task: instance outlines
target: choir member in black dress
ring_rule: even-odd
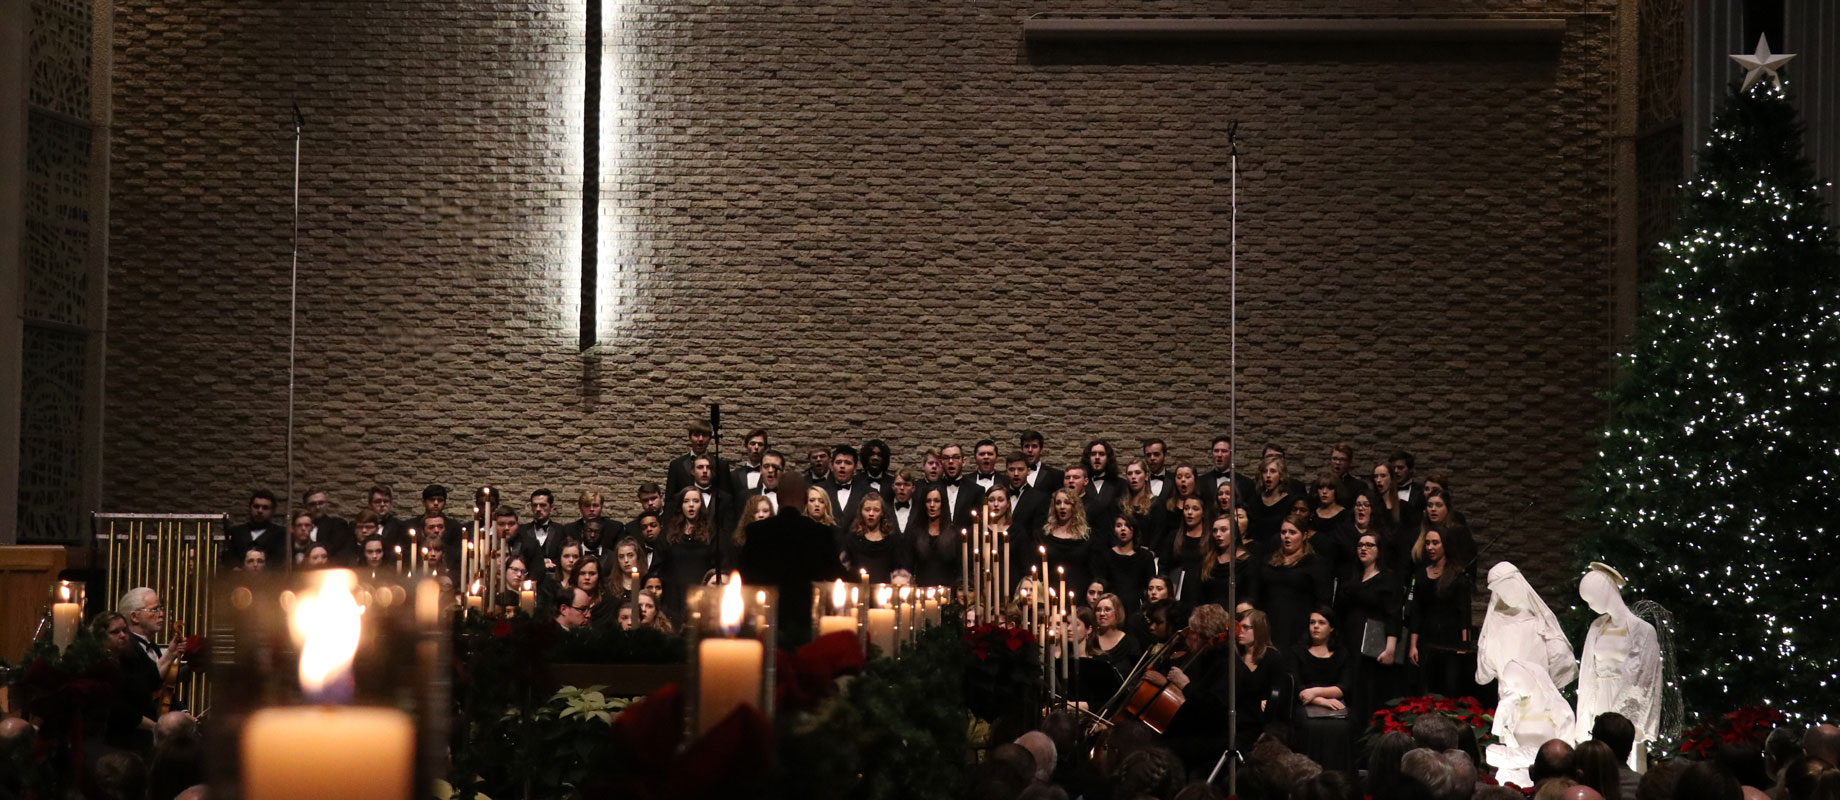
[[[1006,486],[1006,480],[992,486],[984,496],[983,508],[980,513],[983,524],[991,533],[996,544],[998,557],[1002,552],[1002,542],[1010,542],[1011,558],[1011,583],[1009,588],[1013,589],[1023,576],[1019,574],[1034,560],[1027,557],[1026,543],[1033,540],[1014,531],[1014,523],[1011,513],[1010,491]]]
[[[1447,494],[1442,487],[1435,484],[1428,484],[1425,496],[1424,508],[1420,520],[1420,526],[1417,533],[1422,541],[1423,533],[1431,529],[1448,523],[1452,512]],[[1421,565],[1423,560],[1415,555],[1414,562]],[[1416,542],[1413,550],[1419,549]]]
[[[1175,604],[1175,601],[1168,578],[1160,573],[1151,577],[1146,583],[1144,591],[1144,601],[1145,605],[1165,601]]]
[[[1262,565],[1256,578],[1257,592],[1253,604],[1268,615],[1274,640],[1282,642],[1297,642],[1306,634],[1309,614],[1312,609],[1330,604],[1332,597],[1332,587],[1326,561],[1314,552],[1306,536],[1307,514],[1296,514],[1280,523],[1279,546]]]
[[[1140,605],[1145,587],[1156,574],[1157,562],[1150,551],[1137,545],[1138,529],[1129,515],[1118,517],[1113,523],[1113,546],[1096,548],[1094,572],[1097,581],[1102,583],[1112,592],[1122,598],[1127,613],[1134,614]]]
[[[1153,539],[1159,539],[1167,526],[1167,517],[1162,501],[1150,487],[1148,468],[1141,459],[1133,459],[1126,464],[1124,471],[1124,493],[1120,501],[1120,515],[1132,518],[1133,528]],[[1161,541],[1150,541],[1145,544],[1153,550]]]
[[[741,509],[740,519],[736,522],[730,535],[723,544],[722,569],[724,573],[732,571],[736,568],[740,550],[745,546],[746,538],[745,531],[749,525],[772,517],[776,513],[772,499],[763,495],[755,495],[747,498]]]
[[[1470,650],[1471,584],[1461,559],[1467,557],[1454,543],[1468,538],[1454,526],[1432,527],[1423,534],[1414,549],[1414,557],[1423,564],[1412,576],[1408,655],[1413,664],[1419,665],[1422,682],[1426,691],[1455,696],[1471,682],[1465,679],[1471,663],[1462,653]]]
[[[1178,602],[1188,606],[1199,603],[1202,559],[1208,534],[1206,522],[1207,516],[1203,502],[1197,498],[1186,498],[1179,510],[1179,525],[1167,539],[1160,560],[1162,568],[1174,581]]]
[[[845,547],[845,565],[850,573],[855,574],[867,571],[871,583],[888,583],[896,570],[910,570],[908,545],[895,534],[892,522],[886,514],[886,503],[880,495],[872,492],[862,502]]]
[[[1351,515],[1350,507],[1341,503],[1337,479],[1330,472],[1324,471],[1318,475],[1313,486],[1315,498],[1311,529],[1319,533],[1335,529],[1348,522]]]
[[[575,566],[582,560],[582,546],[579,540],[569,536],[564,541],[557,560],[556,568],[551,575],[551,579],[563,584],[568,584],[570,575],[574,570]]]
[[[829,526],[835,531],[837,527],[837,521],[834,514],[832,502],[828,493],[820,487],[812,486],[807,491],[807,502],[804,514],[809,518],[822,524]]]
[[[1085,656],[1099,658],[1107,662],[1122,676],[1130,675],[1144,651],[1142,643],[1122,628],[1125,618],[1121,600],[1116,595],[1108,592],[1100,595],[1093,604],[1094,628],[1085,640],[1083,652]]]
[[[1198,602],[1215,604],[1224,607],[1250,608],[1253,598],[1258,596],[1257,580],[1261,571],[1256,563],[1251,549],[1243,539],[1229,547],[1233,540],[1232,529],[1236,523],[1223,515],[1212,522],[1208,536],[1203,541],[1202,555],[1197,575],[1200,590]],[[1236,582],[1235,603],[1229,603],[1229,578]]]
[[[1202,495],[1196,469],[1192,465],[1178,465],[1171,470],[1173,477],[1172,487],[1165,489],[1163,500],[1165,528],[1153,534],[1156,538],[1156,552],[1164,552],[1168,538],[1173,534],[1181,519],[1181,507],[1186,499],[1192,497],[1199,498],[1205,507],[1214,500]]]
[[[537,590],[540,581],[544,576],[538,573],[533,573],[528,567],[529,561],[519,553],[515,551],[505,560],[504,575],[504,587],[492,601],[494,605],[501,607],[517,606],[519,602],[518,594],[526,583],[530,584],[533,591]]]
[[[1250,537],[1263,549],[1269,549],[1277,539],[1279,526],[1294,510],[1295,505],[1305,499],[1292,491],[1292,485],[1282,456],[1267,456],[1262,463],[1257,495],[1247,498],[1246,503],[1251,523]]]
[[[1353,660],[1347,650],[1342,647],[1333,623],[1334,612],[1327,608],[1319,608],[1309,614],[1306,638],[1291,653],[1289,669],[1297,678],[1298,694],[1296,698],[1304,712],[1298,720],[1300,730],[1297,751],[1309,756],[1327,770],[1346,771],[1352,768],[1352,723],[1345,700],[1353,681]]]
[[[668,506],[664,527],[665,545],[656,556],[650,574],[662,577],[664,585],[662,604],[675,621],[681,621],[688,589],[701,583],[705,575],[720,568],[720,557],[713,521],[702,506],[702,492],[692,486],[682,489]]]
[[[638,613],[636,627],[640,629],[654,630],[668,634],[673,633],[675,629],[666,614],[662,613],[657,594],[649,591],[642,591],[634,597],[633,605]]]
[[[1357,550],[1360,574],[1337,592],[1335,614],[1344,647],[1354,664],[1355,677],[1347,699],[1353,720],[1368,720],[1381,703],[1400,694],[1399,670],[1396,666],[1402,609],[1399,576],[1380,560],[1381,540],[1375,531],[1359,535]],[[1362,649],[1369,628],[1375,631],[1376,640],[1384,643],[1378,653],[1370,654]]]
[[[619,583],[623,594],[629,595],[641,589],[643,577],[649,570],[648,553],[636,538],[628,536],[621,539],[613,548],[613,557],[608,565],[619,575]]]
[[[953,526],[946,516],[942,488],[933,487],[925,490],[920,509],[914,513],[921,520],[907,539],[913,552],[910,561],[915,583],[921,586],[955,586],[961,580],[960,549],[961,530]]]
[[[1336,479],[1327,471],[1318,476],[1314,489],[1317,499],[1317,508],[1309,517],[1311,527],[1308,532],[1313,549],[1325,560],[1333,580],[1339,581],[1351,579],[1356,569],[1355,538],[1352,508],[1340,505]],[[1364,491],[1357,499],[1367,496]]]
[[[1075,494],[1072,486],[1065,486],[1053,494],[1039,547],[1045,547],[1048,564],[1048,574],[1042,577],[1050,587],[1055,587],[1063,571],[1068,587],[1084,587],[1091,582],[1092,541],[1083,505]],[[1068,476],[1079,475],[1077,470],[1069,469]]]
[[[1383,462],[1374,466],[1372,470],[1373,491],[1372,496],[1375,501],[1375,514],[1382,519],[1384,524],[1393,530],[1417,530],[1416,520],[1407,511],[1407,500],[1399,495],[1392,480],[1392,474],[1389,465]]]

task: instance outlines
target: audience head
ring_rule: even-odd
[[[1620,773],[1618,768],[1621,763],[1610,746],[1602,741],[1592,740],[1580,744],[1573,753],[1573,763],[1575,776],[1579,783],[1595,790],[1607,800],[1620,800]]]
[[[1035,781],[1051,781],[1057,764],[1057,751],[1055,742],[1047,734],[1040,731],[1030,731],[1017,739],[1016,743],[1029,751],[1034,758],[1035,768]]]
[[[1832,724],[1820,724],[1809,729],[1802,739],[1802,746],[1804,754],[1820,759],[1832,765],[1840,766],[1840,728]]]
[[[1427,786],[1435,800],[1464,800],[1469,797],[1458,769],[1438,751],[1430,748],[1421,747],[1407,752],[1401,760],[1401,772],[1406,776],[1417,780]]]
[[[1416,743],[1412,736],[1403,732],[1394,731],[1382,734],[1373,747],[1368,766],[1366,793],[1378,797],[1388,796],[1402,775],[1400,767],[1405,754],[1415,748]]]
[[[1671,800],[1743,800],[1742,787],[1738,780],[1724,768],[1712,761],[1699,761],[1691,764],[1680,774]]]
[[[1625,800],[1671,800],[1681,775],[1687,767],[1687,760],[1678,758],[1651,762],[1638,784],[1635,798],[1625,798]]]
[[[1533,763],[1529,768],[1529,778],[1536,786],[1546,779],[1560,777],[1569,777],[1572,773],[1573,746],[1564,740],[1555,738],[1547,741],[1539,749]]]
[[[1347,774],[1339,771],[1323,771],[1297,785],[1289,794],[1290,800],[1359,800],[1359,791]]]
[[[156,723],[154,741],[156,746],[166,742],[182,739],[196,739],[198,735],[198,722],[189,712],[178,710],[161,715]]]
[[[1421,714],[1413,723],[1411,734],[1413,738],[1421,748],[1426,748],[1439,752],[1458,748],[1460,743],[1459,729],[1455,722],[1442,714]]]
[[[1781,784],[1784,789],[1784,800],[1813,800],[1823,774],[1834,770],[1834,766],[1821,759],[1804,755],[1796,758],[1787,763],[1782,772]]]
[[[1569,777],[1563,777],[1550,778],[1538,783],[1532,796],[1534,800],[1564,800],[1566,793],[1573,787],[1578,785],[1576,781]]]
[[[1765,739],[1764,749],[1767,766],[1772,775],[1778,775],[1789,762],[1804,754],[1802,742],[1806,734],[1805,730],[1791,726],[1784,726],[1773,729]]]
[[[1484,785],[1478,787],[1472,796],[1472,800],[1525,800],[1526,796],[1516,789],[1501,785]]]
[[[1561,796],[1561,800],[1605,800],[1601,793],[1590,787],[1580,783],[1568,787]]]
[[[1591,739],[1608,745],[1619,763],[1627,762],[1633,748],[1636,732],[1633,722],[1623,715],[1615,712],[1606,712],[1596,717],[1590,733]]]
[[[1010,742],[993,747],[975,779],[974,797],[1008,800],[1017,797],[1032,781],[1037,768],[1032,753],[1020,744]]]
[[[1739,741],[1720,745],[1714,750],[1713,759],[1744,786],[1749,786],[1762,788],[1770,786],[1772,782],[1768,774],[1761,743],[1753,741]]]
[[[1135,751],[1124,758],[1115,771],[1112,796],[1119,798],[1136,798],[1140,797],[1169,798],[1179,791],[1187,776],[1182,762],[1173,752],[1161,747],[1147,747]]]
[[[100,797],[110,800],[138,800],[146,796],[147,782],[147,772],[145,764],[139,755],[124,751],[109,752],[96,760],[94,767],[95,784]]]

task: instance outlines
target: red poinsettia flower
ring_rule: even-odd
[[[685,702],[677,684],[664,687],[625,709],[612,723],[613,736],[634,757],[629,769],[616,771],[605,784],[582,788],[583,798],[638,798],[644,800],[672,798],[724,799],[756,795],[770,769],[774,747],[772,724],[752,705],[742,705],[680,752],[676,749],[684,734]]]

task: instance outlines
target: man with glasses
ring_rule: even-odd
[[[248,551],[252,549],[262,549],[268,562],[281,563],[285,560],[287,532],[284,527],[274,522],[276,503],[275,495],[267,490],[255,490],[249,500],[247,522],[227,528],[227,541],[221,552],[222,568],[232,569],[242,566]]]
[[[558,601],[556,623],[564,629],[573,629],[587,627],[591,622],[591,614],[592,606],[589,594],[582,589],[570,587]]]
[[[144,749],[151,749],[153,731],[160,713],[155,697],[163,685],[163,673],[181,656],[182,648],[173,644],[159,644],[158,640],[166,629],[166,613],[156,592],[149,587],[137,587],[125,592],[116,610],[127,620],[131,644],[120,653],[120,662],[127,687],[118,697],[133,697],[141,718],[136,731],[136,744]]]

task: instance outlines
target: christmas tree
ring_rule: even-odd
[[[1658,601],[1675,615],[1680,687],[1689,715],[1715,714],[1757,703],[1779,708],[1793,720],[1833,719],[1840,706],[1840,463],[1840,258],[1810,162],[1801,153],[1802,126],[1779,81],[1756,80],[1784,60],[1759,46],[1764,61],[1730,97],[1698,159],[1697,175],[1683,188],[1674,238],[1662,245],[1621,373],[1609,393],[1611,407],[1597,462],[1586,477],[1585,530],[1577,555],[1617,566],[1629,579],[1626,598]]]

